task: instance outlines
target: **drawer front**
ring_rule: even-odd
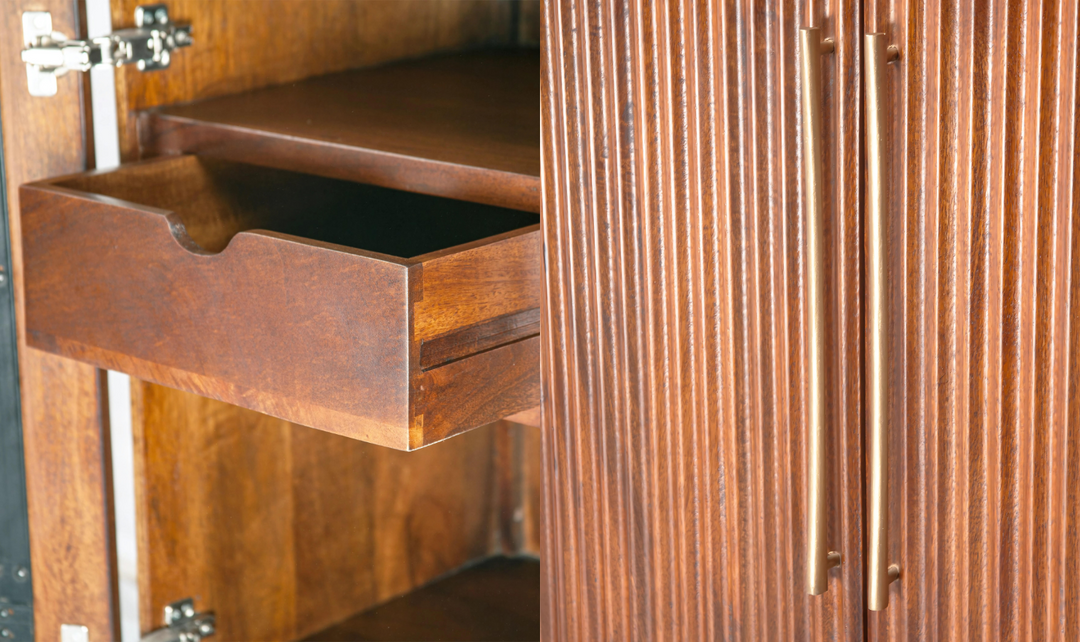
[[[401,446],[386,438],[408,425],[406,282],[406,271],[402,266],[256,233],[239,233],[221,254],[198,255],[181,246],[165,214],[43,189],[22,189],[26,286],[26,314],[29,343],[39,348],[364,440]]]

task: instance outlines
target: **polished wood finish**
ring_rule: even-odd
[[[286,640],[306,636],[499,550],[493,535],[500,529],[497,501],[502,473],[494,445],[497,439],[514,439],[514,427],[504,424],[491,425],[414,453],[399,452],[310,429],[192,394],[136,384],[133,402],[136,409],[137,508],[140,518],[139,544],[141,619],[144,629],[153,628],[164,606],[178,597],[193,596],[199,608],[217,612],[217,637],[228,640]]]
[[[888,204],[887,282],[894,284],[887,306],[893,327],[890,420],[893,424],[890,465],[890,559],[901,563],[901,580],[892,585],[889,609],[868,616],[870,640],[1074,640],[1080,637],[1080,364],[1080,204],[1078,188],[1078,9],[1075,2],[928,2],[910,0],[896,3],[866,2],[867,31],[883,31],[901,50],[901,59],[888,67]]]
[[[518,468],[521,476],[521,494],[513,515],[515,523],[522,522],[522,537],[520,550],[514,551],[539,557],[541,553],[544,505],[543,500],[543,477],[541,432],[527,424],[520,433],[521,451]]]
[[[117,73],[122,158],[140,159],[136,133],[137,113],[148,108],[207,99],[431,53],[509,44],[538,42],[538,23],[529,24],[526,17],[539,14],[537,0],[506,2],[446,0],[320,0],[271,0],[257,3],[210,0],[169,0],[171,15],[195,24],[196,44],[178,55],[169,71],[146,75],[121,68]],[[482,529],[470,527],[473,517],[456,518],[430,530],[431,544],[418,532],[407,564],[371,555],[351,563],[352,530],[322,525],[318,534],[326,562],[315,564],[304,583],[319,597],[297,606],[300,596],[264,604],[223,588],[215,593],[238,601],[226,605],[232,631],[256,631],[263,621],[277,622],[291,610],[323,626],[369,607],[411,587],[430,580],[478,550],[495,551],[494,533],[504,529],[493,510]],[[164,466],[194,479],[232,460],[245,460],[252,439],[247,430],[271,420],[252,411],[133,379],[135,434],[161,434],[160,448],[167,448],[170,439],[212,444],[210,462],[203,451],[173,449],[170,455],[154,459],[152,453],[136,450],[136,465]],[[398,466],[403,454],[293,426],[292,434],[306,433],[320,445],[312,456],[296,439],[267,439],[258,443],[260,460],[304,461],[303,469],[334,471],[333,481],[317,484],[326,503],[343,487],[364,486],[371,470]],[[203,586],[228,586],[229,577],[211,566],[191,567],[179,578],[165,559],[139,573],[140,595],[154,594],[155,604],[143,600],[141,624],[145,632],[155,625],[165,602],[184,593],[187,581]],[[205,541],[221,541],[239,551],[277,550],[298,526],[285,519],[258,519],[263,529],[241,528],[223,517],[205,531]],[[458,446],[456,441],[477,439],[489,429],[480,429],[420,452],[423,464],[441,470],[489,470],[495,449]],[[143,487],[137,516],[142,529],[152,517],[162,526],[141,542],[140,551],[172,546],[170,532],[183,532],[182,515],[150,512],[157,499],[174,492],[163,473],[153,476],[162,484]],[[345,494],[353,503],[332,505],[352,523],[387,522],[387,514],[406,524],[411,517],[396,511],[388,488],[385,502],[363,501],[359,493]],[[471,517],[478,505],[492,504],[501,490],[482,491],[470,484],[450,484],[443,494],[431,490],[440,505],[453,505]],[[254,505],[272,505],[277,489],[293,487],[292,473],[282,467],[263,467],[259,485],[244,486]],[[130,26],[134,9],[143,0],[112,0],[114,27]],[[355,589],[354,576],[374,568],[388,593]],[[201,510],[210,514],[227,513],[231,499],[219,494],[204,493]],[[413,470],[417,492],[404,501],[422,508],[425,483],[422,467]],[[535,531],[539,505],[521,506],[527,532]],[[293,568],[278,566],[281,577],[268,576],[267,581],[288,584]],[[523,461],[535,461],[539,454],[526,449]],[[434,517],[420,514],[415,519],[421,524]],[[284,629],[271,639],[288,639]],[[426,547],[438,553],[425,558]]]
[[[506,417],[507,420],[527,426],[540,427],[542,416],[542,407],[538,406],[531,409]]]
[[[858,3],[842,2],[811,14],[786,2],[546,2],[542,97],[547,306],[543,323],[545,520],[543,535],[545,640],[790,640],[863,638],[862,387],[859,56],[862,28]],[[836,54],[823,61],[825,193],[822,247],[825,255],[825,419],[828,449],[828,539],[844,555],[823,596],[805,595],[807,366],[805,237],[800,166],[796,42],[799,27],[813,25],[836,42]]]
[[[177,54],[168,72],[146,74],[129,67],[117,70],[118,110],[120,121],[121,150],[124,161],[138,158],[137,112],[153,107],[234,94],[249,90],[441,51],[504,45],[523,40],[517,33],[524,25],[521,16],[530,12],[515,12],[518,2],[492,2],[488,0],[362,0],[262,0],[256,4],[210,0],[171,0],[168,7],[173,21],[193,23],[195,44]],[[135,8],[145,0],[111,0],[113,28],[132,27]]]
[[[540,306],[540,239],[534,215],[241,164],[187,156],[129,165],[113,171],[63,178],[22,187],[28,341],[35,347],[372,443],[410,451],[531,407],[540,400],[537,324],[509,329],[496,321],[531,315]]]
[[[88,88],[84,77],[74,73],[59,80],[59,95],[49,99],[32,98],[27,93],[25,66],[18,55],[22,38],[21,12],[11,4],[0,15],[0,98],[13,270],[19,337],[19,359],[34,602],[34,623],[37,639],[59,639],[61,623],[87,626],[91,640],[119,639],[119,629],[107,414],[104,376],[98,369],[28,348],[25,341],[23,270],[19,185],[25,182],[85,169],[94,152],[86,127]],[[33,8],[52,12],[54,28],[76,36],[81,34],[80,3],[41,0]]]
[[[383,642],[446,641],[539,641],[539,561],[525,558],[493,558],[444,578],[370,611],[360,614],[305,639],[310,642],[355,641],[367,640]]]
[[[251,92],[146,111],[139,118],[141,156],[188,153],[310,173],[404,190],[535,212],[540,212],[539,54],[537,50],[501,49],[488,51],[449,54],[333,74]]]
[[[542,525],[542,478],[540,433],[534,427],[518,424],[506,420],[499,422],[494,442],[497,482],[495,486],[496,522],[494,551],[509,555],[523,554],[538,557],[540,553],[540,536]]]

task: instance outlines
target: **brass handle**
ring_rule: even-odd
[[[832,52],[834,48],[832,39],[822,40],[818,28],[805,28],[800,31],[802,97],[801,104],[803,125],[802,134],[804,178],[805,187],[808,282],[808,359],[809,363],[808,426],[808,536],[806,588],[810,595],[820,595],[828,589],[828,569],[840,563],[840,553],[827,550],[825,542],[825,457],[823,348],[823,260],[821,248],[823,198],[822,101],[821,54]]]
[[[883,86],[886,64],[899,58],[899,49],[894,46],[887,47],[885,34],[865,34],[864,68],[866,80],[867,165],[868,175],[866,221],[868,236],[866,255],[867,264],[869,329],[868,406],[869,505],[868,510],[868,578],[867,595],[868,609],[876,611],[886,609],[889,599],[889,584],[899,578],[900,570],[898,565],[888,563],[888,441],[885,401],[887,365],[885,326],[884,253],[885,244],[883,222],[884,195],[883,104]]]

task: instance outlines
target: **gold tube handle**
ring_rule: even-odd
[[[900,577],[900,566],[888,563],[888,432],[885,402],[887,363],[885,322],[884,253],[885,244],[883,220],[884,212],[883,86],[887,63],[897,60],[900,52],[896,46],[887,46],[885,34],[865,34],[864,69],[866,80],[867,167],[868,173],[866,219],[868,242],[866,253],[869,328],[868,333],[868,454],[869,460],[868,555],[867,603],[870,610],[879,611],[887,608],[889,601],[889,584]]]
[[[800,32],[802,94],[801,98],[803,161],[805,191],[808,282],[808,360],[809,364],[808,425],[808,511],[806,586],[808,594],[820,595],[828,589],[828,569],[841,563],[840,553],[828,550],[825,543],[825,455],[823,355],[824,351],[823,258],[821,247],[823,204],[822,98],[821,55],[834,50],[832,39],[821,39],[819,28],[803,28]]]

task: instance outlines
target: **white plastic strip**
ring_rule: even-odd
[[[114,503],[122,642],[138,642],[140,638],[137,562],[137,547],[134,481],[132,414],[129,375],[109,371],[107,379],[108,385]],[[115,82],[115,69],[102,66],[93,68],[90,74],[96,168],[116,167],[120,162]],[[88,37],[94,37],[111,33],[110,0],[86,0],[87,24]]]

